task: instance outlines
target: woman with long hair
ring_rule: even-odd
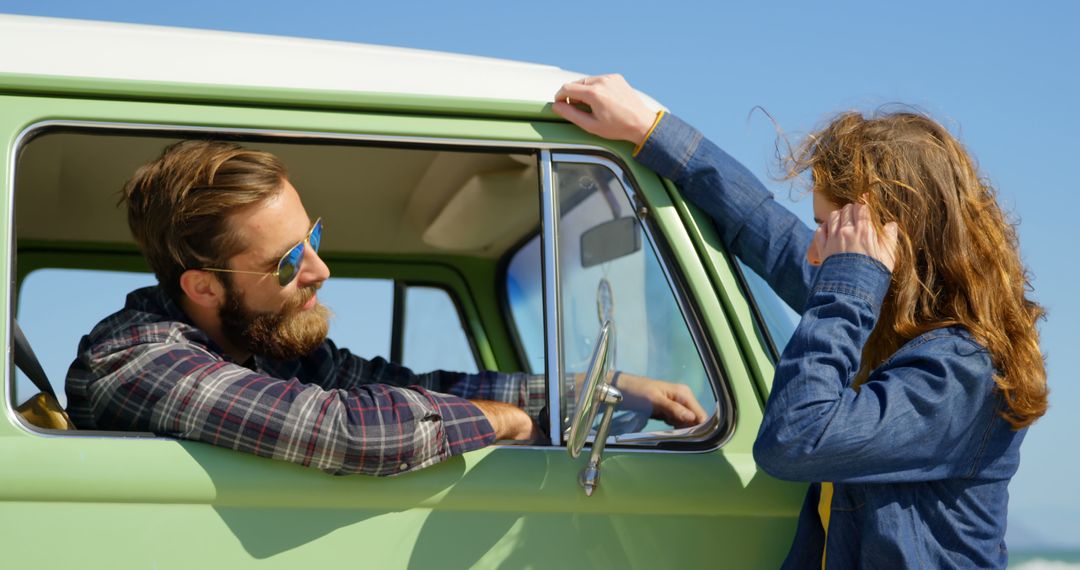
[[[811,483],[785,568],[913,567],[1004,567],[1008,484],[1019,464],[1019,447],[1027,429],[1047,408],[1046,376],[1035,324],[1044,311],[1026,295],[1031,286],[1020,258],[1016,234],[966,150],[944,127],[919,113],[841,114],[793,150],[785,162],[789,179],[810,173],[817,229],[813,231],[784,209],[748,170],[676,116],[649,109],[619,75],[588,78],[562,86],[553,110],[592,134],[636,143],[635,159],[675,183],[686,198],[712,216],[727,248],[767,281],[802,318],[780,358],[754,450],[757,465],[777,478]]]

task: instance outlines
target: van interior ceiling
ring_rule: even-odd
[[[272,152],[282,160],[311,217],[323,216],[329,230],[323,245],[326,251],[350,255],[378,254],[457,255],[495,259],[539,229],[539,182],[535,154],[519,151],[464,150],[430,147],[379,146],[368,142],[229,138],[247,146]],[[133,247],[122,206],[118,206],[119,190],[139,166],[156,158],[166,146],[180,140],[184,135],[89,129],[54,128],[37,134],[21,147],[15,171],[17,244],[19,248],[32,247],[62,250],[71,245],[81,250],[94,243],[110,249]]]

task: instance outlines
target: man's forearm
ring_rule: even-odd
[[[481,410],[491,425],[497,440],[525,440],[530,441],[536,439],[538,435],[538,431],[531,417],[522,409],[507,403],[483,400],[475,400],[471,403]]]

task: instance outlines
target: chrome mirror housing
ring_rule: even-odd
[[[568,452],[573,459],[580,455],[600,407],[604,406],[603,415],[592,445],[592,450],[588,463],[579,476],[579,480],[587,496],[591,496],[598,484],[600,473],[600,463],[614,409],[623,399],[621,392],[611,384],[612,370],[614,365],[615,327],[613,320],[606,320],[601,328],[579,395],[573,419],[571,423],[568,445]]]

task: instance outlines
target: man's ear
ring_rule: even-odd
[[[211,272],[195,269],[188,269],[180,277],[180,287],[191,302],[203,307],[217,309],[224,303],[225,293],[223,285]]]

